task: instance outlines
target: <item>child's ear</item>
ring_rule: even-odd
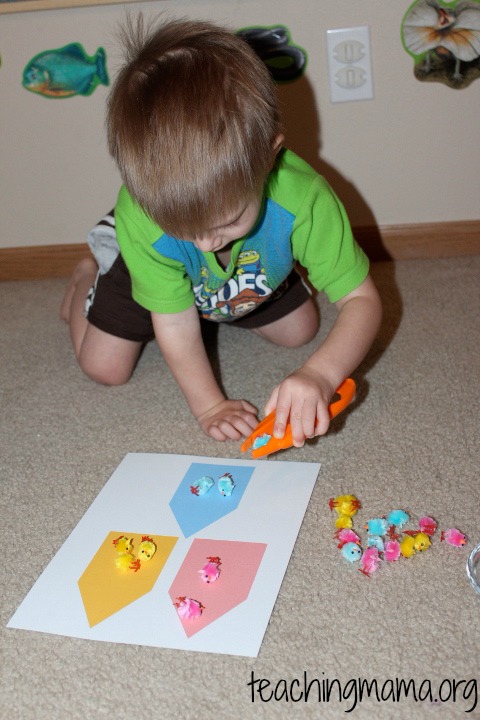
[[[281,148],[285,140],[285,138],[284,134],[280,133],[275,137],[273,144],[273,150],[274,156],[275,158]]]
[[[272,155],[271,166],[270,170],[273,169],[276,159],[277,155],[281,148],[286,137],[282,134],[280,132],[275,138],[272,145],[272,151],[273,149]]]

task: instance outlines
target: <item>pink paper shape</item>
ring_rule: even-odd
[[[188,638],[246,600],[249,594],[267,546],[263,543],[257,543],[203,539],[195,539],[192,544],[169,590],[169,594],[174,604],[178,597],[187,597],[201,602],[205,609],[200,617],[193,620],[184,620],[178,616]],[[198,571],[206,564],[208,556],[221,558],[220,575],[217,581],[210,583],[203,582]]]

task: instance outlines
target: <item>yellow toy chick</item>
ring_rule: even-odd
[[[140,569],[141,563],[149,561],[155,553],[157,548],[152,539],[148,536],[143,536],[141,542],[135,555],[133,552],[133,540],[122,535],[112,541],[117,551],[117,556],[115,560],[115,565],[118,569],[125,570],[132,570],[136,572]]]
[[[402,556],[408,558],[413,556],[417,552],[423,551],[429,548],[431,544],[429,536],[425,533],[419,531],[415,536],[405,535],[400,543],[400,551]]]
[[[142,562],[147,562],[152,558],[156,551],[156,546],[152,539],[148,536],[143,536],[141,542],[139,546],[136,554],[136,558],[133,563],[130,569],[133,569],[136,573],[140,568]]]
[[[137,552],[137,557],[140,561],[144,562],[150,560],[156,552],[156,546],[152,539],[147,536],[143,536]]]
[[[356,514],[361,505],[358,499],[353,495],[341,495],[333,499],[331,498],[329,502],[329,506],[331,510],[335,509],[338,515],[338,517],[335,522],[335,526],[338,528],[351,528],[353,525],[352,517]]]
[[[133,546],[133,538],[131,539],[123,535],[112,541],[118,553],[131,553]]]
[[[128,537],[121,535],[117,539],[113,540],[113,544],[117,552],[117,555],[115,559],[115,566],[119,569],[124,570],[133,569],[131,564],[135,563],[135,558],[132,552],[133,548],[133,539],[129,539]]]

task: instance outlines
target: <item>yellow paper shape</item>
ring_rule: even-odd
[[[108,535],[78,581],[80,591],[90,627],[94,626],[151,591],[179,537],[153,535],[149,536],[156,545],[156,552],[148,562],[141,562],[138,571],[131,569],[118,569],[115,563],[118,553],[114,541],[122,535],[132,540],[134,557],[142,541],[142,535],[132,533],[111,531]]]

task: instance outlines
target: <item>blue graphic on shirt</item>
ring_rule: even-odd
[[[235,245],[232,255],[233,262],[224,272],[215,262],[212,255],[206,256],[193,243],[179,240],[164,234],[152,245],[159,254],[182,263],[191,281],[198,311],[206,319],[219,321],[235,319],[252,311],[261,303],[268,299],[287,277],[293,268],[294,263],[291,245],[291,237],[295,216],[270,199],[266,199],[262,216],[252,231],[245,239],[238,250]]]

